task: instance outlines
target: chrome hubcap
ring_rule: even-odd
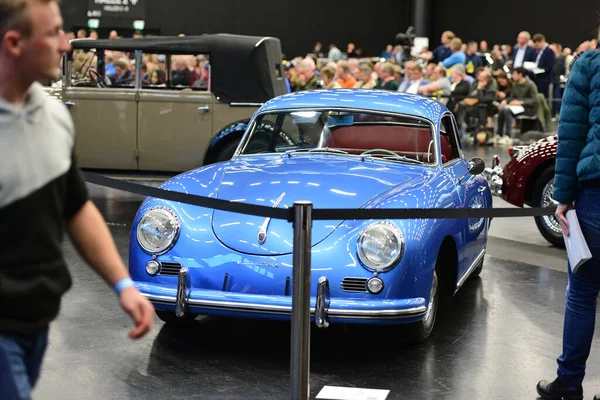
[[[552,198],[554,182],[554,179],[551,179],[545,186],[542,192],[541,205],[543,207],[552,207],[557,205],[558,203],[554,200]],[[562,235],[560,225],[554,215],[550,216],[543,216],[542,220],[544,224],[552,234],[553,233],[557,235]]]
[[[431,323],[432,318],[433,314],[432,312],[434,305],[434,300],[437,292],[438,282],[437,273],[434,271],[433,279],[430,293],[430,297],[429,302],[426,313],[423,319],[423,324],[428,327]]]

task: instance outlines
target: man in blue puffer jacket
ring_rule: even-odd
[[[552,382],[542,381],[537,384],[537,391],[543,399],[583,399],[582,382],[584,378],[586,361],[589,355],[595,327],[596,304],[600,288],[600,51],[588,51],[583,53],[573,62],[571,72],[563,98],[558,131],[558,144],[553,197],[559,204],[555,214],[565,235],[569,235],[569,226],[566,216],[568,210],[575,208],[581,228],[593,258],[584,264],[574,273],[568,267],[568,283],[566,293],[566,307],[563,332],[563,353],[557,360],[558,364],[557,378]],[[600,399],[598,395],[593,400]]]

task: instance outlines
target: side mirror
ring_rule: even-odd
[[[469,170],[469,174],[470,173],[473,175],[477,175],[482,174],[485,168],[485,163],[483,159],[476,157],[475,157],[468,161]]]
[[[484,172],[485,168],[485,163],[482,158],[477,157],[473,157],[475,158],[470,159],[468,163],[468,170],[462,177],[458,179],[458,183],[461,183],[464,179],[467,174],[478,175]]]

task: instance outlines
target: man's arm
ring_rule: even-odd
[[[79,253],[93,270],[97,272],[107,284],[113,287],[122,279],[129,278],[129,274],[117,250],[109,230],[102,216],[94,204],[88,200],[79,210],[67,220],[68,228],[73,242]],[[136,328],[129,333],[129,337],[138,338],[146,334],[151,329],[153,318],[153,305],[133,286],[128,286],[120,292],[120,302],[122,307],[134,320]]]
[[[426,85],[419,86],[417,90],[419,94],[428,94],[440,90],[439,84],[437,82],[433,82]]]

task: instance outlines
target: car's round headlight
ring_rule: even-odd
[[[172,211],[167,208],[161,207],[156,207],[147,211],[140,220],[137,227],[137,240],[141,247],[147,252],[153,254],[161,254],[169,250],[174,244],[178,237],[180,229],[180,223],[178,218]]]
[[[370,225],[364,229],[359,236],[357,243],[357,251],[359,259],[365,268],[371,271],[380,272],[384,272],[394,267],[403,255],[404,249],[404,237],[398,228],[394,225],[388,222],[378,222]]]

